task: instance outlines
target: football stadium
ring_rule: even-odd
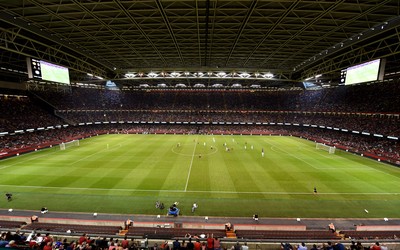
[[[89,250],[160,249],[215,250],[294,250],[392,250],[399,249],[400,221],[400,2],[396,0],[249,0],[239,1],[217,0],[100,0],[0,0],[1,41],[0,46],[0,193],[0,249]]]

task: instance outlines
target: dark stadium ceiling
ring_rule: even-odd
[[[0,38],[1,76],[5,79],[17,79],[24,80],[27,76],[26,57],[41,59],[69,67],[72,81],[89,82],[87,73],[124,84],[138,85],[149,79],[175,83],[184,78],[190,84],[195,84],[200,77],[212,83],[219,78],[252,82],[256,81],[262,86],[288,86],[321,73],[326,80],[338,81],[340,69],[361,62],[383,57],[387,59],[387,68],[397,72],[399,68],[400,20],[400,0],[394,0],[250,0],[238,1],[216,0],[47,0],[0,0]]]

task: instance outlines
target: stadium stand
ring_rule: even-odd
[[[203,92],[183,91],[143,91],[115,92],[95,89],[73,88],[68,92],[37,91],[33,92],[5,90],[0,91],[1,110],[3,117],[0,121],[1,130],[9,133],[1,137],[0,146],[0,157],[4,157],[48,147],[59,143],[106,133],[158,133],[205,134],[257,134],[292,135],[318,141],[335,147],[397,164],[400,160],[400,146],[397,140],[351,133],[327,128],[342,128],[389,136],[400,136],[399,110],[398,97],[400,93],[399,84],[390,83],[310,91],[207,91]],[[267,239],[295,240],[312,239],[322,241],[338,241],[341,237],[355,239],[396,239],[399,231],[342,231],[340,236],[328,231],[310,230],[298,231],[244,230],[235,230],[236,237],[252,240]],[[47,223],[42,222],[25,225],[20,222],[0,221],[0,228],[45,231],[55,233],[64,233],[68,231],[78,234],[83,233],[94,235],[119,235],[121,229],[116,226],[82,225]],[[129,227],[125,235],[133,238],[164,239],[183,238],[187,235],[212,234],[217,237],[226,237],[226,230],[184,228],[138,227]],[[144,121],[144,124],[126,123],[93,124],[107,121]],[[304,124],[315,124],[317,127],[282,126],[277,123]],[[202,125],[187,125],[170,123],[170,122],[203,122]],[[222,121],[229,124],[206,124],[214,121]],[[392,94],[381,98],[382,91]],[[154,121],[165,122],[164,125],[151,123]],[[31,128],[36,130],[28,133],[24,130]],[[259,124],[272,122],[276,124]],[[45,129],[37,130],[40,126]],[[11,109],[17,105],[18,109]]]
[[[62,142],[95,134],[110,133],[192,133],[237,134],[290,134],[318,141],[350,151],[386,161],[393,164],[400,164],[400,147],[398,141],[387,137],[399,138],[400,132],[398,97],[400,93],[398,81],[396,82],[333,88],[311,91],[292,90],[284,91],[209,90],[200,92],[185,90],[143,90],[117,91],[71,87],[70,91],[58,92],[49,90],[43,91],[15,91],[2,89],[0,99],[3,104],[0,109],[5,118],[0,120],[0,129],[9,135],[2,136],[0,157],[10,156],[14,152],[22,153]],[[173,124],[169,122],[197,122],[208,123],[216,121],[240,125],[206,125],[186,126]],[[307,124],[316,126],[283,126],[278,124]],[[113,122],[108,125],[93,125],[94,123]],[[167,122],[163,127],[151,122]],[[34,133],[26,133],[25,129],[34,129]],[[133,122],[151,123],[138,125]],[[63,125],[70,125],[66,130]],[[116,123],[121,121],[126,124]],[[41,127],[41,131],[36,130]]]
[[[357,240],[374,239],[398,239],[399,234],[400,236],[400,231],[393,231],[387,230],[389,231],[342,231],[341,233],[345,235],[346,238],[349,238]]]
[[[26,230],[44,231],[55,232],[65,232],[70,231],[74,233],[88,233],[94,235],[114,235],[118,234],[121,228],[122,227],[114,226],[110,226],[90,225],[68,224],[48,223],[37,222],[29,224],[23,228]]]
[[[300,239],[305,239],[309,240],[313,239],[320,240],[337,240],[341,239],[341,237],[329,231],[317,231],[313,230],[301,231],[277,231],[255,230],[236,230],[237,237],[241,238],[252,239],[278,239],[282,240],[293,239],[293,240]]]
[[[15,248],[24,249],[30,248],[43,250],[48,241],[54,248],[63,244],[64,249],[90,249],[94,250],[108,248],[112,243],[119,247],[125,239],[126,248],[133,249],[146,249],[154,244],[160,245],[166,241],[172,247],[172,240],[177,240],[183,244],[190,239],[205,242],[208,235],[219,238],[224,249],[228,249],[238,242],[247,242],[252,247],[256,248],[256,244],[260,244],[263,242],[270,242],[271,246],[266,249],[272,249],[284,241],[286,246],[290,242],[313,242],[306,245],[316,244],[319,249],[326,249],[333,242],[338,245],[341,242],[350,248],[350,240],[362,240],[365,248],[368,249],[377,241],[396,240],[400,231],[366,231],[344,230],[339,233],[335,233],[329,230],[302,230],[298,231],[278,230],[249,230],[239,229],[235,230],[237,238],[233,239],[226,238],[225,229],[220,229],[169,227],[150,227],[132,226],[125,235],[119,235],[121,227],[113,226],[102,226],[93,221],[92,225],[81,225],[78,220],[71,224],[45,223],[37,222],[26,225],[26,223],[14,221],[0,221],[0,225],[4,225],[8,228],[15,228],[11,231],[3,232],[0,241],[5,244],[9,244],[16,241]],[[23,232],[29,232],[33,230],[29,235]],[[33,240],[36,246],[31,246]],[[391,245],[393,249],[396,245]],[[361,245],[360,241],[357,245]]]
[[[141,89],[125,91],[115,91],[100,89],[71,88],[70,92],[38,91],[33,93],[50,103],[58,110],[172,110],[180,109],[185,110],[251,110],[288,111],[369,113],[398,113],[400,105],[398,98],[399,84],[396,82],[369,84],[371,85],[344,86],[311,91],[298,90],[276,91],[222,90],[210,90],[206,91],[186,90],[151,90]]]
[[[335,223],[339,224],[343,230],[336,232],[326,229],[315,229],[327,227],[328,221],[332,222],[332,219],[304,220],[301,225],[292,223],[291,220],[267,219],[251,224],[244,218],[231,218],[235,223],[235,238],[228,238],[223,223],[209,224],[201,218],[190,218],[188,222],[182,217],[179,224],[174,224],[175,218],[166,217],[161,225],[159,219],[148,217],[137,215],[138,227],[134,224],[125,231],[120,225],[124,224],[116,214],[116,221],[112,215],[108,215],[107,224],[115,226],[104,226],[105,221],[94,218],[92,214],[80,214],[77,218],[72,214],[68,214],[68,223],[62,223],[66,218],[58,218],[56,214],[46,216],[46,220],[56,221],[50,223],[36,222],[28,223],[22,222],[24,213],[29,220],[29,211],[20,211],[18,218],[8,217],[9,221],[0,220],[0,224],[2,232],[2,241],[9,242],[14,239],[20,249],[33,248],[29,244],[34,241],[38,244],[34,249],[44,249],[44,243],[38,243],[37,237],[43,238],[43,242],[52,242],[53,246],[61,243],[76,249],[86,248],[90,245],[90,249],[104,249],[104,246],[112,243],[116,245],[122,244],[122,240],[126,238],[129,242],[130,249],[142,249],[168,241],[172,248],[172,240],[177,240],[183,243],[191,238],[205,243],[207,235],[220,239],[223,248],[228,248],[238,242],[248,242],[252,248],[256,248],[256,244],[272,244],[266,249],[276,249],[278,242],[308,242],[316,245],[324,250],[328,242],[350,244],[350,240],[360,240],[367,247],[377,241],[388,242],[397,240],[399,231],[389,229],[398,226],[398,220],[392,220],[383,224],[376,220],[363,220],[363,227],[367,227],[372,231],[362,231],[356,230],[357,226],[350,220],[346,222],[338,218]],[[267,230],[262,228],[278,228],[283,228],[279,230]],[[10,212],[0,210],[0,216]],[[226,221],[226,217],[212,219]],[[259,229],[246,229],[255,226]],[[173,223],[165,224],[168,220]]]
[[[0,228],[13,229],[18,229],[22,227],[23,225],[27,225],[26,224],[25,222],[17,221],[10,221],[0,220]]]
[[[176,237],[180,238],[184,238],[188,235],[200,237],[201,234],[208,235],[206,234],[211,234],[215,237],[221,238],[225,237],[225,230],[221,229],[222,230],[214,229],[207,229],[185,228],[163,228],[159,227],[155,228],[151,227],[133,227],[129,229],[126,235],[129,236],[139,236],[156,239],[158,238],[165,239],[171,239]]]
[[[51,126],[61,124],[61,119],[53,115],[51,111],[47,110],[36,101],[25,95],[17,95],[20,91],[16,92],[16,95],[5,95],[3,91],[0,91],[0,101],[1,103],[0,108],[0,112],[3,118],[0,121],[0,131],[11,131],[24,129],[28,129]]]
[[[27,90],[0,89],[0,159],[51,147],[71,141],[109,133],[122,134],[215,134],[280,135],[300,137],[381,161],[400,166],[400,83],[398,61],[399,15],[399,1],[384,0],[350,1],[195,1],[195,7],[188,1],[2,1],[1,81],[6,81],[3,85]],[[103,225],[95,222],[95,216],[90,213],[83,224],[71,218],[71,223],[43,223],[42,217],[28,224],[19,220],[28,218],[13,216],[11,208],[0,212],[1,216],[11,220],[0,220],[0,249],[65,250],[170,250],[172,238],[181,241],[182,249],[193,250],[183,243],[190,238],[206,241],[202,235],[210,234],[223,240],[222,246],[207,250],[248,250],[247,243],[255,250],[308,250],[297,243],[305,241],[311,250],[389,250],[383,243],[380,247],[378,240],[394,242],[390,249],[398,249],[398,231],[388,229],[387,224],[399,222],[385,218],[385,224],[370,226],[375,230],[361,231],[353,224],[338,232],[326,228],[327,223],[321,222],[326,230],[307,229],[299,230],[277,230],[217,229],[204,223],[203,228],[161,227],[141,227],[125,221],[125,227]],[[381,57],[388,70],[384,73],[382,66],[379,81],[343,87],[337,78],[340,70],[357,62]],[[45,59],[71,68],[71,80],[60,84],[46,79],[36,64],[37,59]],[[172,73],[165,69],[174,68],[199,70],[194,74],[186,72],[181,76],[166,82]],[[314,78],[316,90],[306,90],[298,87],[310,78]],[[247,68],[254,71],[256,89],[244,73]],[[277,70],[281,74],[274,79],[263,73],[268,68]],[[116,81],[115,90],[106,90],[105,79]],[[233,68],[232,79],[225,78],[224,68]],[[330,71],[324,82],[315,73]],[[142,77],[145,84],[128,84]],[[16,184],[7,180],[0,183],[2,187]],[[274,243],[267,247],[258,245],[262,241]],[[195,81],[202,84],[202,88],[191,87]],[[361,242],[349,244],[352,239],[363,240],[364,247]],[[19,181],[30,188],[29,179]],[[124,75],[129,67],[136,72]],[[221,88],[211,89],[212,84],[220,84]],[[206,250],[205,244],[198,247],[194,250]],[[155,74],[155,79],[143,78],[147,75]],[[257,228],[252,224],[245,224],[245,228]],[[10,165],[1,168],[8,173]],[[269,82],[259,85],[261,79]],[[98,236],[95,240],[86,234]],[[379,226],[385,230],[375,232]],[[209,77],[201,77],[205,71]],[[90,177],[90,173],[78,173],[84,175]],[[163,84],[165,88],[154,87]],[[197,60],[201,65],[196,69]]]

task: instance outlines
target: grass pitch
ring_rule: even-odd
[[[400,218],[400,169],[395,167],[337,150],[332,156],[325,151],[315,149],[315,143],[294,137],[268,136],[156,135],[103,135],[80,141],[80,146],[60,150],[56,147],[0,161],[0,189],[1,193],[12,192],[14,199],[9,203],[5,198],[0,201],[0,207],[5,208],[39,210],[43,205],[54,211],[63,211],[138,214],[166,214],[166,209],[162,211],[155,208],[154,203],[158,200],[164,203],[166,207],[178,200],[182,215],[207,216],[243,216],[250,217],[256,212],[260,217],[345,218]],[[199,207],[195,213],[191,213],[191,204],[196,201]],[[313,193],[314,186],[318,189],[318,194]],[[261,157],[263,148],[265,156]]]

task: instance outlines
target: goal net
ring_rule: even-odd
[[[60,148],[60,150],[64,150],[70,147],[77,146],[79,146],[79,140],[74,140],[72,141],[59,144]]]
[[[335,147],[330,146],[320,143],[316,143],[316,149],[321,150],[323,150],[329,152],[329,154],[334,154],[335,152]]]

